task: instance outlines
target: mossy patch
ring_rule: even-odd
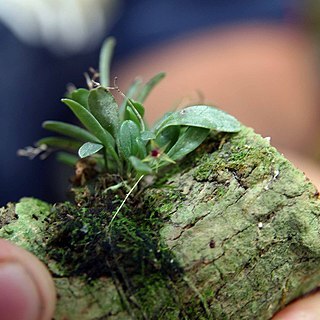
[[[124,197],[126,190],[121,187],[115,191],[101,192],[109,184],[100,176],[93,184],[80,188],[74,189],[78,203],[65,203],[57,205],[51,212],[50,217],[51,222],[46,231],[51,236],[46,245],[46,254],[49,259],[51,269],[58,277],[84,277],[90,282],[103,277],[111,278],[121,287],[123,304],[133,316],[140,318],[161,319],[158,314],[163,314],[163,319],[168,319],[168,312],[175,314],[177,309],[172,287],[168,286],[168,281],[175,281],[182,272],[170,253],[159,240],[159,231],[162,226],[163,220],[156,210],[149,210],[150,201],[144,204],[141,197],[134,197],[128,200],[111,226],[109,224],[116,210]],[[155,299],[159,295],[162,299]]]

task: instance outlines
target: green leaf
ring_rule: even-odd
[[[56,157],[57,161],[58,161],[72,167],[75,166],[75,165],[79,159],[79,157],[75,155],[69,153],[63,152],[58,152],[56,155]]]
[[[79,148],[78,153],[78,154],[80,158],[84,158],[92,155],[96,153],[102,149],[103,147],[103,145],[97,143],[87,142],[86,142]]]
[[[150,131],[145,131],[141,132],[141,139],[144,141],[154,140],[156,137],[154,133]]]
[[[134,107],[143,119],[145,112],[145,110],[142,104],[139,102],[132,99],[129,99],[130,103],[130,105],[133,105]]]
[[[116,42],[114,38],[112,37],[108,37],[104,42],[101,49],[100,54],[99,63],[100,83],[103,87],[107,87],[110,86],[110,69],[111,61],[114,49]]]
[[[105,89],[101,87],[91,90],[89,95],[88,102],[89,109],[93,116],[98,120],[102,127],[106,129],[109,132],[115,137],[116,137],[120,124],[120,119],[119,108],[112,94]]]
[[[76,150],[81,146],[81,142],[69,139],[57,137],[45,137],[47,138],[43,138],[36,142],[37,147],[38,146],[42,145],[46,145],[50,147],[65,149],[70,150]]]
[[[126,108],[125,116],[125,120],[130,120],[137,124],[137,125],[140,129],[140,122],[136,114],[133,109],[130,105],[127,105]]]
[[[138,173],[143,175],[146,174],[151,174],[152,172],[152,171],[151,167],[146,164],[136,157],[135,156],[131,156],[129,159],[133,167],[137,172]]]
[[[208,135],[210,131],[211,130],[203,128],[195,127],[189,127],[184,130],[184,131],[179,137],[179,138],[172,148],[167,152],[167,156],[171,159],[175,161],[180,159],[196,149],[205,139]]]
[[[107,153],[109,153],[112,158],[116,160],[119,165],[120,163],[119,158],[114,148],[115,143],[113,138],[109,132],[104,129],[93,115],[86,109],[78,103],[72,100],[68,99],[61,99],[73,112],[86,128],[94,135],[99,139],[106,149]]]
[[[165,76],[165,73],[162,72],[156,75],[147,82],[140,92],[138,97],[137,100],[138,101],[142,103],[144,102],[151,91]]]
[[[240,131],[241,126],[237,119],[230,115],[222,111],[210,106],[201,105],[199,106],[194,106],[186,108],[180,111],[174,112],[162,118],[160,122],[158,122],[154,130],[157,135],[166,128],[170,126],[188,126],[204,128],[224,132],[236,132]]]
[[[121,120],[125,120],[125,112],[128,100],[129,99],[134,99],[136,96],[138,92],[140,86],[142,82],[142,80],[138,78],[139,79],[135,79],[133,83],[131,84],[129,88],[125,94],[126,99],[124,99],[120,107],[120,116]]]
[[[147,155],[147,151],[145,143],[141,138],[141,136],[140,136],[136,138],[136,143],[138,150],[137,154],[139,157],[140,158],[145,158]]]
[[[129,159],[129,157],[134,155],[134,156],[138,155],[139,149],[138,143],[137,142],[137,138],[140,138],[140,131],[138,126],[134,122],[130,120],[125,120],[122,124],[119,131],[119,146],[121,151],[123,155],[126,159]]]
[[[126,120],[130,120],[136,123],[141,130],[144,131],[146,126],[143,119],[144,113],[145,111],[143,105],[140,103],[129,99],[127,102],[125,114],[125,118]]]
[[[71,99],[77,102],[83,106],[87,109],[88,107],[88,102],[89,90],[83,88],[79,88],[71,92],[70,96],[70,100]]]
[[[79,140],[82,141],[101,142],[95,136],[86,130],[82,128],[75,125],[70,124],[58,121],[45,121],[42,125],[45,129],[58,133],[62,134],[66,136],[74,138]]]
[[[164,129],[164,130],[160,132],[156,138],[156,143],[160,148],[164,148],[163,151],[165,152],[168,150],[175,144],[179,137],[180,131],[180,126],[171,126]]]

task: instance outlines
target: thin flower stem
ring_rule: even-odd
[[[124,199],[113,216],[107,228],[108,231],[111,227],[113,222],[119,213],[129,197],[134,190],[138,185],[140,181],[141,181],[144,176],[143,174],[136,182],[126,195]]]

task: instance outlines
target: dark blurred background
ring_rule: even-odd
[[[25,196],[32,196],[52,202],[65,198],[69,177],[73,171],[65,169],[51,157],[44,161],[17,157],[17,150],[32,144],[42,137],[50,134],[41,128],[41,123],[47,119],[70,121],[72,115],[60,101],[66,90],[66,85],[71,82],[78,87],[85,86],[83,74],[90,67],[97,67],[100,46],[105,37],[112,35],[117,39],[113,72],[119,78],[118,83],[123,92],[134,76],[141,75],[146,79],[159,71],[167,71],[167,78],[155,91],[148,101],[148,119],[152,121],[165,110],[199,101],[214,104],[231,113],[263,135],[271,137],[271,142],[310,175],[316,184],[320,181],[316,166],[312,159],[317,152],[319,111],[319,82],[317,40],[319,9],[316,1],[275,0],[237,0],[233,1],[217,0],[178,0],[174,1],[130,0],[49,0],[1,0],[0,5],[0,105],[0,201],[1,205]]]

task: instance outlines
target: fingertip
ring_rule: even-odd
[[[274,320],[320,320],[320,291],[313,294],[311,294],[290,304],[284,309],[275,315]]]
[[[21,276],[24,272],[29,278],[30,282],[28,285],[27,277],[24,277],[26,286],[30,285],[30,288],[35,287],[38,299],[39,316],[39,320],[47,320],[52,319],[56,301],[56,294],[53,280],[49,272],[43,263],[38,260],[35,256],[19,247],[3,239],[0,239],[0,263],[2,267],[3,275],[10,272],[20,271]],[[33,304],[37,305],[37,301]]]

